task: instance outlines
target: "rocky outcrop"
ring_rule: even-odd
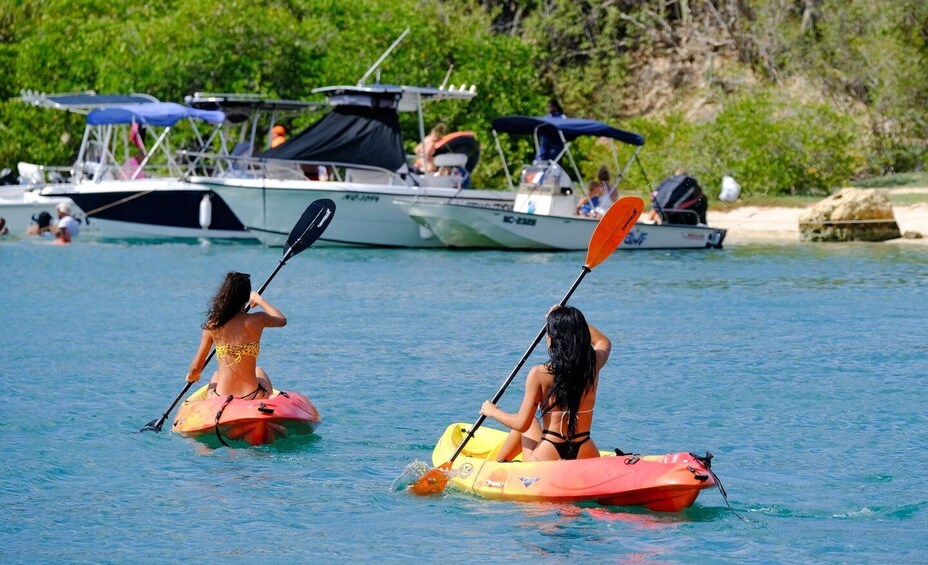
[[[818,203],[799,217],[800,241],[883,241],[902,237],[893,214],[892,205],[885,191],[874,189],[863,189],[845,188]]]

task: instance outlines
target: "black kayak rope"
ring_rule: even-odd
[[[717,475],[711,468],[711,462],[713,455],[707,451],[705,456],[701,457],[691,452],[689,454],[702,464],[708,473],[713,477],[728,508],[739,518],[745,521],[748,521],[733,508],[730,503],[726,492],[720,479]]]
[[[742,516],[732,507],[730,503],[726,492],[723,486],[721,481],[714,471],[708,468],[706,469],[712,476],[716,482],[723,499],[730,510],[740,519],[747,522],[748,520]]]
[[[219,424],[221,416],[224,410],[231,402],[234,398],[234,395],[229,395],[219,410],[217,411],[215,419],[215,432],[217,437],[222,445],[226,447],[231,447],[223,438],[220,432]]]

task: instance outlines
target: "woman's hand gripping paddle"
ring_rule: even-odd
[[[644,203],[640,197],[629,196],[621,198],[612,205],[600,221],[591,238],[585,263],[579,276],[559,304],[564,306],[587,274],[612,254],[625,238],[643,211]],[[408,487],[415,494],[425,496],[439,493],[443,491],[449,479],[449,472],[454,461],[485,420],[485,416],[481,415],[448,461],[438,467],[430,469],[417,481]],[[533,342],[491,401],[496,404],[523,365],[547,332],[544,325]]]
[[[258,294],[262,294],[273,279],[290,258],[310,247],[323,233],[331,222],[335,212],[335,203],[329,199],[320,199],[311,203],[304,212],[288,237],[284,253],[282,258],[275,269],[258,290]],[[189,381],[184,388],[167,410],[159,419],[153,420],[139,430],[160,432],[164,423],[176,405],[187,392],[193,383]],[[215,348],[209,355],[204,363],[204,369],[215,353]]]

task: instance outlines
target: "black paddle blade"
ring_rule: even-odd
[[[159,420],[157,419],[151,421],[139,430],[139,432],[152,431],[159,432],[161,431],[159,426],[157,426]]]
[[[331,222],[334,217],[336,206],[331,199],[318,199],[309,205],[287,238],[285,254],[296,255],[309,247],[316,242]]]

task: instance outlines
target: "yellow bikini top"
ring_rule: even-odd
[[[241,361],[243,356],[247,356],[257,358],[260,351],[260,343],[257,342],[242,344],[233,344],[217,345],[215,349],[217,355],[220,360],[228,356],[232,356],[235,358],[229,360],[228,364],[232,365]]]

